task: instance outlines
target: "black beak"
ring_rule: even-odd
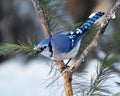
[[[41,51],[37,50],[36,49],[35,56],[39,54]]]
[[[35,56],[40,54],[42,51],[40,50],[36,50],[35,55]]]
[[[35,55],[34,53],[35,56],[40,54],[42,51],[40,48],[35,47],[34,50],[35,48]]]

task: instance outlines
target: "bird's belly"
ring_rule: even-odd
[[[55,52],[56,53],[52,55],[54,56],[50,59],[59,60],[63,60],[67,59],[74,58],[77,53],[78,52],[80,43],[78,43],[78,45],[71,50],[71,51],[67,53],[63,53]]]

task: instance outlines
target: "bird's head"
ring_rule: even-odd
[[[52,53],[51,39],[49,38],[50,39],[46,39],[42,41],[36,46],[35,45],[34,50],[36,50],[36,54],[34,55],[41,54],[47,57],[51,57]]]

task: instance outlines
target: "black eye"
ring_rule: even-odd
[[[43,46],[40,48],[42,51],[47,48],[47,46]]]
[[[43,46],[42,49],[45,50],[43,49],[47,48],[47,46]]]
[[[44,46],[44,49],[48,47],[46,46]]]

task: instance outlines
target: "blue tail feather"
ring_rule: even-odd
[[[76,41],[74,42],[73,42],[73,46],[74,46],[79,42],[80,38],[82,38],[87,31],[93,26],[98,19],[104,15],[104,12],[98,12],[96,13],[92,13],[88,18],[81,26],[76,29],[66,33],[67,36],[73,41]]]
[[[83,33],[89,29],[90,29],[91,26],[94,25],[94,24],[98,19],[104,15],[104,12],[99,12],[91,14],[87,20],[79,27],[80,31],[81,29]]]

